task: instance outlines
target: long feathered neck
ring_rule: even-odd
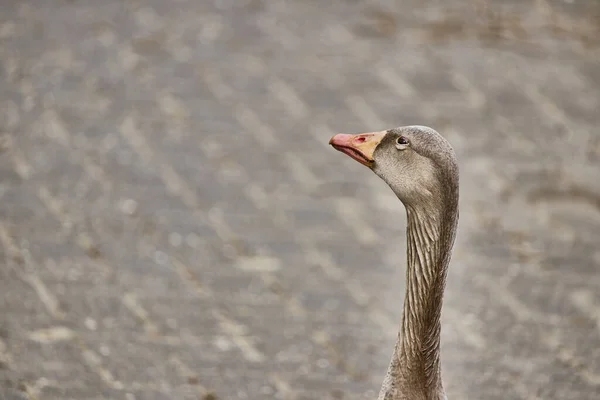
[[[391,363],[379,397],[380,400],[404,399],[419,400],[445,399],[442,383],[440,367],[440,323],[442,304],[448,266],[454,241],[458,217],[457,201],[451,201],[438,212],[422,208],[407,206],[407,257],[406,290],[401,328]]]

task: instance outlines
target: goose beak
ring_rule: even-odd
[[[349,156],[364,165],[370,168],[374,165],[374,160],[373,155],[375,150],[387,132],[388,131],[379,131],[381,132],[376,132],[356,134],[337,134],[330,139],[329,144],[331,145],[337,150]]]

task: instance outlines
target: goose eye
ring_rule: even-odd
[[[409,142],[405,137],[401,136],[396,139],[397,148],[400,149],[402,149],[407,148],[405,147],[409,145]]]

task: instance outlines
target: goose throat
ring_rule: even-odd
[[[407,255],[406,288],[401,329],[399,340],[399,356],[403,376],[408,380],[417,379],[423,386],[426,391],[441,387],[440,352],[441,312],[450,252],[454,241],[454,235],[449,235],[445,232],[453,232],[456,222],[456,217],[449,212],[443,215],[427,210],[407,207]]]

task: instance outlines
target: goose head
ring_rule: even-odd
[[[457,202],[458,196],[458,168],[454,151],[448,141],[433,129],[423,126],[404,126],[383,131],[357,134],[338,134],[332,137],[329,143],[336,149],[369,168],[384,181],[385,181],[407,208],[422,207],[440,209],[448,206],[447,201]]]

